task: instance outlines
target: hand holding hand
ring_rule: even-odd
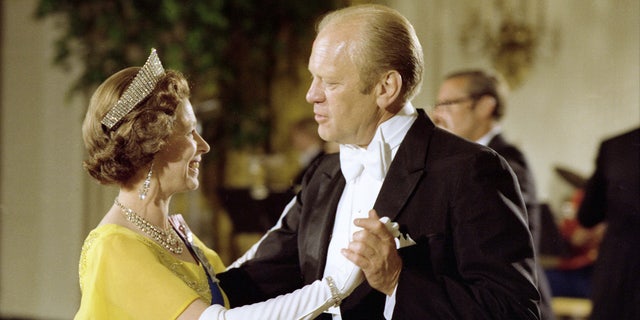
[[[402,267],[402,261],[397,251],[394,236],[387,227],[388,221],[382,222],[374,210],[370,210],[368,218],[354,220],[355,225],[364,229],[354,233],[353,238],[347,249],[342,249],[342,254],[348,259],[361,268],[370,286],[390,296],[397,285]]]
[[[350,266],[344,273],[338,274],[333,275],[333,277],[341,299],[343,299],[349,295],[357,287],[364,281],[364,275],[360,268],[356,265],[350,262],[345,260]]]

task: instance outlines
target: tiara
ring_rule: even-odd
[[[116,103],[101,120],[101,123],[109,129],[111,129],[139,103],[144,99],[152,92],[160,78],[164,75],[165,72],[161,62],[158,57],[155,49],[152,49],[150,54],[142,68],[138,72],[133,80]]]

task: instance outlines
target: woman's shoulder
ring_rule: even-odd
[[[147,248],[154,245],[151,240],[123,226],[116,224],[101,224],[90,232],[83,243],[82,252],[83,254],[87,254],[92,251],[98,251],[94,253],[100,253],[106,250],[112,255],[118,252],[122,253],[134,251],[138,248]]]
[[[86,239],[85,242],[90,239],[94,241],[99,240],[99,241],[130,240],[137,240],[142,237],[134,231],[124,226],[118,224],[110,223],[102,224],[91,230]]]
[[[92,230],[85,239],[81,251],[79,266],[80,284],[82,288],[88,280],[90,280],[97,276],[105,268],[112,268],[119,265],[121,261],[127,261],[134,256],[138,257],[143,250],[139,249],[146,246],[140,236],[133,231],[123,226],[115,224],[103,224]]]

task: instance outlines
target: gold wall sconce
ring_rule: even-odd
[[[556,51],[558,46],[557,30],[549,30],[546,20],[546,7],[545,0],[530,1],[526,0],[495,0],[488,6],[484,0],[477,9],[472,11],[467,21],[463,26],[460,37],[460,42],[463,49],[467,54],[487,56],[495,70],[503,75],[511,88],[519,87],[524,81],[538,58],[543,54],[549,54]]]

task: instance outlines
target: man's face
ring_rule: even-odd
[[[322,140],[347,144],[368,145],[375,133],[376,128],[382,117],[383,113],[376,103],[375,88],[371,93],[363,94],[360,90],[362,86],[357,67],[349,56],[349,46],[353,45],[352,33],[344,25],[324,28],[318,35],[313,45],[308,67],[313,79],[305,99],[314,106],[315,120],[319,123],[318,132]]]
[[[459,136],[473,141],[480,138],[477,134],[479,119],[475,109],[476,100],[469,96],[466,89],[466,79],[462,78],[452,78],[444,81],[441,86],[438,95],[436,104],[431,115],[435,124],[440,127],[449,131]]]

